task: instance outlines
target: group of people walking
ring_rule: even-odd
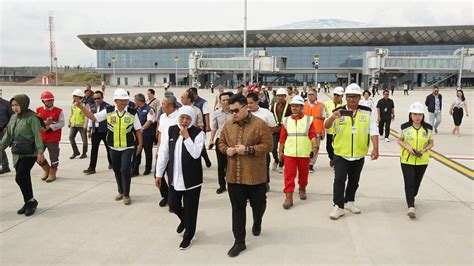
[[[270,189],[271,171],[284,173],[284,195],[283,208],[289,210],[295,205],[293,197],[298,177],[298,195],[300,200],[307,200],[308,173],[314,173],[321,143],[325,138],[330,167],[334,168],[333,207],[328,216],[335,221],[345,214],[345,209],[358,215],[362,211],[354,202],[366,156],[372,146],[370,157],[375,161],[379,156],[379,136],[389,142],[390,126],[395,117],[395,106],[387,90],[375,106],[368,91],[362,91],[358,84],[334,88],[331,99],[324,103],[318,100],[318,90],[313,88],[305,89],[305,99],[295,93],[291,87],[274,90],[275,99],[270,101],[265,87],[234,93],[220,89],[211,120],[209,103],[198,95],[198,90],[193,87],[183,91],[180,104],[168,89],[160,105],[153,89],[148,90],[147,98],[142,94],[135,95],[132,104],[128,91],[118,88],[113,93],[113,105],[104,102],[103,91],[75,90],[68,123],[73,151],[71,158],[87,158],[87,137],[92,141],[91,159],[85,174],[96,174],[99,143],[104,141],[109,169],[113,169],[117,186],[115,200],[127,205],[131,204],[130,189],[132,176],[138,176],[142,150],[145,150],[145,175],[152,173],[153,145],[158,147],[154,180],[161,194],[160,207],[167,206],[179,218],[177,233],[184,233],[179,249],[188,249],[195,235],[203,176],[202,158],[207,168],[212,166],[206,151],[215,147],[217,162],[217,194],[228,193],[232,209],[232,230],[235,240],[227,255],[237,257],[246,247],[246,205],[250,203],[253,221],[252,233],[255,237],[261,234],[263,217],[266,209],[266,194]],[[42,179],[49,183],[55,181],[59,162],[59,143],[61,139],[61,129],[66,123],[62,109],[54,105],[54,95],[47,90],[40,95],[43,105],[34,112],[29,109],[29,96],[22,94],[16,95],[8,102],[0,98],[0,113],[2,174],[9,171],[5,148],[11,147],[17,182],[23,195],[24,205],[18,210],[18,214],[33,215],[38,204],[33,194],[30,172],[36,161],[44,171]],[[436,86],[423,104],[416,102],[410,105],[408,121],[402,124],[399,131],[400,161],[405,183],[405,192],[409,218],[416,218],[415,199],[429,161],[429,151],[433,146],[432,132],[438,132],[442,99]],[[457,91],[457,98],[450,107],[456,126],[452,133],[458,135],[464,111],[469,115],[463,91]],[[84,143],[81,155],[73,140],[79,131]],[[425,122],[425,104],[428,108],[430,123]],[[209,146],[205,147],[207,131],[210,132]],[[49,162],[43,157],[46,149],[49,153]]]

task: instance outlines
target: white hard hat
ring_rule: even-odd
[[[262,90],[263,89],[267,87],[264,85],[261,86]]]
[[[85,96],[83,91],[80,89],[75,89],[72,94],[72,96],[76,96],[83,97]]]
[[[280,95],[287,95],[287,90],[283,88],[278,88],[277,93],[275,94]]]
[[[301,96],[297,95],[298,96],[294,96],[291,101],[290,104],[291,106],[291,104],[295,104],[304,105],[304,100]]]
[[[342,95],[340,96],[344,95],[344,88],[343,88],[340,86],[339,86],[335,88],[333,92],[333,94]]]
[[[129,96],[126,90],[121,88],[119,88],[114,91],[113,100],[129,100]]]
[[[414,102],[414,103],[410,105],[409,112],[410,113],[424,114],[424,108],[423,104],[422,104],[419,102]]]
[[[352,83],[350,84],[346,87],[345,92],[346,96],[348,94],[353,94],[362,95],[362,91],[360,87],[360,86],[355,83]]]

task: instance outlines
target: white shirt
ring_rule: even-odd
[[[180,135],[176,141],[176,144],[174,153],[173,176],[173,180],[172,185],[176,191],[184,191],[193,189],[197,187],[201,186],[201,184],[186,189],[184,182],[183,172],[182,167],[182,151],[183,137]],[[169,137],[167,134],[164,138],[162,134],[160,148],[156,170],[156,175],[163,175],[168,163],[169,159]],[[194,159],[198,159],[201,156],[202,148],[204,144],[204,132],[201,131],[196,137],[193,142],[191,138],[184,139],[184,145],[186,149]]]
[[[270,127],[276,127],[277,125],[273,114],[267,109],[259,107],[259,108],[256,112],[252,112],[252,114],[261,119]]]
[[[107,114],[107,109],[104,109],[99,112],[95,114],[94,115],[96,119],[96,122],[99,123],[107,119],[108,113]],[[140,122],[137,114],[135,114],[134,117],[134,121],[133,125],[135,130],[141,130],[142,128],[142,126]],[[111,146],[109,148],[117,151],[122,151],[128,149],[132,149],[136,148],[134,146],[123,148],[115,148]],[[128,108],[128,106],[127,105],[123,111],[121,111],[121,112],[117,110],[117,107],[115,107],[115,112],[117,112],[119,116],[123,116],[125,112]]]
[[[160,132],[160,145],[159,150],[160,152],[162,146],[161,143],[165,143],[163,142],[166,138],[166,142],[168,139],[168,131],[169,127],[170,127],[177,124],[178,110],[176,110],[168,116],[166,113],[161,114],[161,115],[159,119],[159,124],[158,131]]]
[[[371,99],[365,100],[366,99],[362,99],[359,101],[359,105],[365,106],[371,108],[373,111],[373,106],[374,104],[372,100]]]
[[[210,113],[210,109],[208,101],[205,101],[203,105],[202,110],[203,115],[209,114]]]

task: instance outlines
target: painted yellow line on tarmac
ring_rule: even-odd
[[[433,150],[430,150],[430,156],[434,159],[446,166],[458,172],[471,179],[472,180],[474,180],[474,171],[468,167],[464,165],[446,157],[439,153]],[[398,134],[395,130],[391,129],[391,135],[397,137],[398,139],[399,135]]]

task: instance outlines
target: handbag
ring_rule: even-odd
[[[24,155],[33,154],[35,150],[35,146],[34,143],[28,140],[13,140],[11,144],[11,151],[13,154]]]
[[[20,139],[16,139],[18,140],[13,140],[11,143],[11,151],[13,154],[24,155],[33,154],[35,150],[35,146],[34,142],[28,140]],[[17,120],[13,128],[13,132],[13,136],[18,122]]]

